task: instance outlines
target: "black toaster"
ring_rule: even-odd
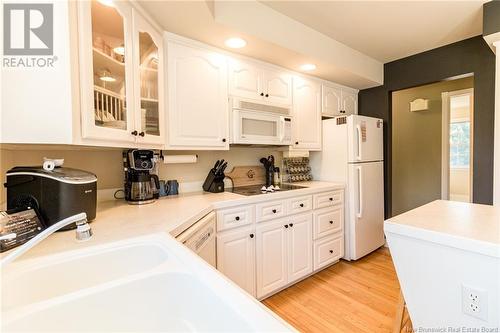
[[[29,207],[36,207],[39,211],[46,227],[50,226],[63,219],[82,212],[86,213],[88,221],[94,220],[96,215],[97,195],[97,177],[93,174],[82,170],[60,167],[50,171],[45,170],[41,167],[15,167],[6,172],[6,182],[4,185],[7,189],[7,209],[11,209]],[[67,230],[76,228],[76,225],[72,224],[60,230]]]

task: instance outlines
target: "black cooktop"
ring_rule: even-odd
[[[279,188],[278,190],[270,191],[263,191],[262,188],[265,185],[259,185],[243,186],[232,188],[230,191],[234,193],[247,196],[267,194],[286,191],[299,189],[304,188],[306,187],[302,186],[288,184],[282,184]]]

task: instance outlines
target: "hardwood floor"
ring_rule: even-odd
[[[399,293],[399,285],[390,254],[387,248],[382,248],[355,262],[342,261],[266,299],[263,303],[301,332],[339,332],[344,333],[365,332],[369,333],[380,332],[391,332],[393,327]]]

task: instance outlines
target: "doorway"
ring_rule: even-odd
[[[473,96],[474,92],[471,87],[470,89],[466,89],[442,93],[442,165],[441,188],[442,199],[447,200],[467,202],[472,202],[473,196],[472,190],[473,174],[473,167],[472,163],[473,153]]]
[[[469,89],[474,88],[474,76],[469,76],[450,79],[426,85],[395,91],[391,93],[391,164],[391,209],[390,216],[395,216],[435,200],[449,197],[450,172],[449,145],[450,121],[449,123],[450,108],[444,111],[448,114],[443,122],[443,93],[447,92],[454,105],[458,103],[460,95],[464,95]],[[473,128],[472,123],[452,125],[454,129]],[[455,163],[463,149],[456,154],[453,162],[454,170],[459,171]],[[472,176],[472,169],[469,162],[469,171],[465,166],[462,171]],[[461,200],[472,198],[469,185],[468,197],[462,195]],[[447,138],[448,142],[443,149],[443,137]],[[470,156],[466,160],[472,159],[472,151],[469,147],[468,152]],[[443,123],[447,124],[444,129],[449,134],[443,135]],[[446,187],[442,183],[442,178],[446,183]],[[454,119],[457,112],[453,111]],[[443,153],[444,148],[448,151]]]

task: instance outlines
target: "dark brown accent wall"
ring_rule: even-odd
[[[495,56],[481,36],[471,38],[405,58],[388,63],[384,65],[384,85],[360,91],[359,96],[359,114],[384,119],[385,125],[384,132],[385,186],[385,206],[386,217],[390,217],[392,196],[391,189],[391,158],[392,125],[391,118],[391,92],[436,82],[463,75],[474,74],[474,123],[473,190],[474,202],[478,203],[491,204],[493,195],[493,152],[495,81]]]
[[[483,6],[483,34],[484,36],[499,32],[500,32],[500,0],[495,0],[485,3]]]

